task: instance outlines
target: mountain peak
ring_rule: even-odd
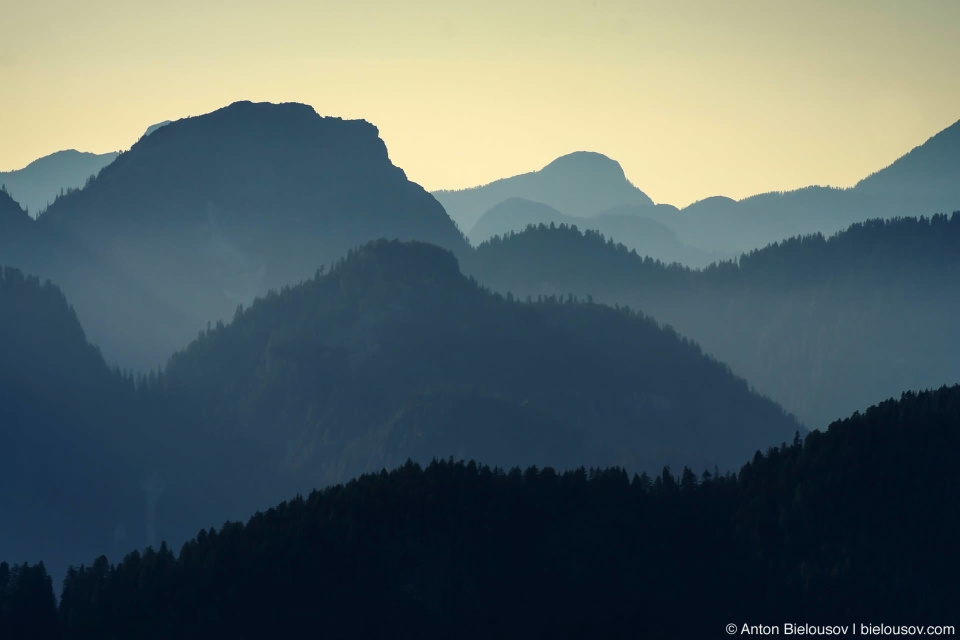
[[[547,205],[566,215],[589,217],[622,205],[654,207],[653,201],[627,179],[621,165],[616,161],[600,153],[587,151],[577,151],[557,158],[539,170],[498,180],[488,184],[460,191],[438,191],[433,194],[462,229],[471,229],[484,213],[499,203],[512,198],[521,198]]]
[[[626,181],[627,179],[620,163],[598,152],[586,151],[577,151],[559,157],[548,164],[540,172],[546,174],[554,173],[563,174],[577,174],[579,179],[590,178],[605,178]]]

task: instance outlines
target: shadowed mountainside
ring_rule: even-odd
[[[172,352],[195,336],[209,322],[230,317],[236,307],[271,289],[300,281],[357,245],[379,237],[426,240],[460,253],[469,247],[439,204],[391,162],[373,124],[322,117],[306,105],[237,103],[212,113],[173,122],[140,139],[84,188],[57,199],[35,223],[42,246],[28,257],[0,255],[0,259],[56,281],[71,299],[87,331],[112,362],[139,369],[160,366]]]

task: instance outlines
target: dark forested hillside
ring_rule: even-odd
[[[427,461],[433,455],[473,457],[480,451],[496,464],[618,464],[637,469],[654,469],[668,463],[729,467],[763,444],[789,438],[798,426],[774,404],[755,395],[723,365],[702,356],[699,348],[641,316],[597,305],[558,300],[526,305],[494,296],[461,275],[454,255],[431,245],[376,242],[357,251],[330,271],[296,287],[257,301],[228,326],[209,332],[171,360],[164,377],[165,389],[185,407],[196,407],[205,429],[222,438],[255,440],[258,462],[280,472],[314,480],[339,481],[365,470],[398,464],[408,457]]]
[[[88,344],[73,312],[59,290],[8,267],[0,270],[0,451],[4,452],[0,472],[0,548],[9,561],[42,560],[61,571],[76,552],[117,549],[149,542],[144,534],[143,505],[139,474],[124,442],[136,426],[126,419],[134,384],[108,369],[98,351]],[[128,517],[135,512],[135,522]]]
[[[664,265],[639,256],[593,232],[582,233],[570,227],[538,227],[481,245],[467,267],[483,284],[521,296],[591,294],[597,301],[630,305],[675,328],[797,416],[809,427],[819,426],[900,389],[935,386],[960,380],[960,352],[954,331],[960,309],[960,215],[861,223],[829,239],[819,236],[791,239],[700,271]]]
[[[229,318],[238,304],[249,304],[256,295],[310,277],[320,265],[342,256],[349,249],[375,238],[421,239],[460,252],[469,247],[440,205],[391,162],[376,128],[367,122],[320,116],[309,106],[294,104],[237,103],[206,115],[175,121],[142,138],[81,189],[58,198],[36,222],[44,243],[28,256],[9,259],[0,246],[0,260],[52,279],[67,293],[91,338],[103,349],[109,362],[143,370],[163,365],[170,354],[193,338],[209,322]]]
[[[167,546],[130,554],[113,566],[105,556],[68,572],[58,611],[43,567],[0,567],[0,614],[6,629],[49,630],[49,638],[176,638],[293,636],[312,628],[336,637],[654,637],[687,638],[720,637],[728,625],[847,625],[890,625],[957,625],[958,559],[954,546],[960,524],[954,505],[960,486],[954,463],[960,446],[960,386],[890,400],[806,437],[756,455],[736,476],[663,472],[631,477],[621,469],[557,472],[550,468],[504,471],[472,463],[434,462],[424,469],[412,463],[285,502],[242,523],[202,531],[175,555]]]
[[[204,523],[239,517],[291,494],[412,459],[425,462],[436,456],[484,457],[501,466],[535,464],[565,467],[618,464],[632,470],[655,470],[666,464],[730,468],[759,448],[791,437],[799,426],[774,403],[755,394],[724,365],[703,356],[698,347],[640,315],[595,304],[555,299],[531,305],[493,295],[461,275],[455,255],[432,244],[379,241],[357,250],[326,273],[256,301],[226,326],[219,322],[171,360],[163,373],[133,380],[108,370],[97,350],[90,346],[60,291],[9,269],[2,308],[14,311],[4,316],[4,402],[14,417],[3,424],[8,450],[18,451],[16,463],[4,469],[10,519],[24,523],[4,533],[16,538],[6,547],[18,563],[58,544],[66,550],[113,548],[114,540],[137,542],[162,536],[178,544]],[[62,558],[43,553],[52,568],[62,568]]]
[[[28,215],[9,193],[4,186],[0,185],[0,249],[5,249],[19,238],[31,222]]]

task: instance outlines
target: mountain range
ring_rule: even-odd
[[[813,186],[790,191],[758,194],[738,201],[720,195],[704,199],[681,209],[665,204],[656,205],[627,180],[620,164],[598,153],[578,152],[557,159],[541,170],[458,191],[438,191],[433,193],[475,244],[497,234],[523,230],[531,220],[521,213],[511,220],[497,207],[510,198],[522,198],[551,206],[563,215],[589,218],[618,206],[629,206],[633,215],[651,218],[671,229],[681,243],[715,258],[726,258],[795,236],[817,233],[831,235],[865,219],[950,213],[960,209],[960,121],[929,139],[896,161],[847,189]],[[696,261],[697,253],[675,253],[667,242],[657,258],[668,255],[666,262],[678,261],[691,266],[706,266]],[[550,219],[557,224],[564,223],[611,234],[596,221],[562,219],[558,216]],[[625,234],[623,238],[611,233],[616,240],[647,255],[644,245]],[[488,214],[496,221],[483,221]]]
[[[905,388],[923,388],[960,381],[960,348],[953,336],[956,318],[960,316],[960,214],[925,219],[909,218],[861,223],[831,237],[817,235],[788,240],[700,270],[655,262],[591,231],[583,232],[571,227],[538,227],[481,244],[465,268],[483,284],[520,297],[575,294],[608,304],[627,305],[639,309],[701,344],[704,349],[813,428]]]
[[[115,152],[100,154],[79,151],[71,149],[56,152],[33,161],[24,168],[12,171],[0,172],[0,182],[17,202],[35,216],[46,208],[60,195],[68,190],[79,189],[93,176],[115,159],[119,154]]]
[[[5,268],[1,304],[8,312],[0,329],[6,433],[17,464],[4,466],[4,520],[21,523],[0,544],[14,557],[43,557],[56,568],[66,555],[104,553],[123,545],[181,541],[198,527],[263,508],[289,494],[415,460],[483,457],[504,468],[527,460],[563,468],[619,464],[631,470],[656,470],[666,465],[729,469],[771,443],[790,440],[802,427],[771,401],[754,393],[724,365],[704,356],[698,347],[643,316],[595,304],[553,299],[531,306],[490,293],[460,274],[454,254],[429,244],[379,241],[352,252],[326,273],[258,300],[226,325],[219,323],[173,357],[162,373],[136,378],[109,370],[57,288]]]

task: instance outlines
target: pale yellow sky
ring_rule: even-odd
[[[207,112],[239,99],[306,102],[322,114],[366,119],[377,125],[395,163],[427,189],[467,187],[533,169],[573,150],[597,150],[620,161],[628,177],[656,201],[682,205],[717,193],[734,197],[813,184],[848,186],[960,119],[960,3],[956,0],[667,0],[520,0],[467,3],[454,0],[286,0],[258,1],[12,0],[0,13],[0,170],[16,169],[41,156],[66,147],[99,152],[128,148],[150,123]]]

